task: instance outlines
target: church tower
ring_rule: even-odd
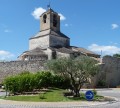
[[[50,8],[40,16],[40,29],[38,33],[29,39],[29,50],[22,53],[18,58],[20,60],[42,60],[42,61],[54,59],[62,57],[77,57],[81,55],[85,55],[97,58],[101,57],[100,56],[95,54],[92,52],[85,49],[76,47],[70,46],[70,38],[64,34],[60,32],[60,18],[59,14]]]
[[[29,39],[29,50],[32,50],[36,48],[46,49],[52,47],[66,47],[70,46],[70,38],[65,35],[62,32],[61,34],[60,27],[60,17],[57,12],[54,11],[50,8],[40,16],[40,31],[34,36]]]
[[[40,31],[42,31],[50,29],[56,32],[60,32],[60,15],[59,17],[58,13],[54,12],[51,8],[49,9],[48,10],[48,11],[44,13],[40,16]]]

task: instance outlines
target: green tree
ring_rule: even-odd
[[[120,54],[114,54],[113,57],[117,57],[120,58]]]
[[[80,95],[80,93],[79,92],[84,83],[86,83],[90,77],[95,75],[98,71],[99,67],[98,69],[97,61],[89,57],[84,56],[80,56],[80,57],[75,59],[67,58],[62,58],[54,60],[51,60],[47,62],[47,65],[48,69],[52,70],[52,71],[65,77],[69,77],[71,82],[71,91],[72,89],[75,97],[79,97]]]

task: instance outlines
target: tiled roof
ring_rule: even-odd
[[[62,33],[60,32],[56,32],[50,29],[46,29],[48,30],[44,30],[39,32],[34,36],[29,39],[32,39],[37,38],[49,35],[52,35],[60,37],[68,38],[70,37],[68,37]]]
[[[46,54],[39,48],[38,48],[24,52],[26,56],[27,55],[41,55],[46,56]]]
[[[51,13],[53,12],[57,14],[57,12],[56,12],[52,9],[51,8],[47,10],[47,11],[40,15],[40,17],[44,14],[52,12]]]
[[[56,32],[52,30],[51,30],[50,34],[53,35],[66,38],[70,38],[68,37],[64,34],[60,32]]]
[[[84,48],[72,46],[68,47],[50,47],[51,50],[56,51],[63,53],[69,53],[67,54],[73,53],[77,53],[75,52],[80,53],[81,53],[85,55],[92,56],[99,57],[101,56],[91,51]]]
[[[100,56],[100,55],[93,52],[84,48],[80,47],[71,47],[72,49],[76,51],[76,50],[80,52],[85,54],[90,55]]]

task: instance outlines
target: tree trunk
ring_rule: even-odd
[[[72,81],[72,86],[74,97],[80,97],[80,92],[79,94],[80,88],[79,83],[76,83],[73,77],[71,77]]]
[[[75,88],[74,91],[74,97],[80,97],[79,89],[77,88]]]
[[[74,97],[80,97],[80,95],[79,90],[75,90],[74,93]]]

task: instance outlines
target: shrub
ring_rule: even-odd
[[[45,94],[44,93],[40,93],[39,96],[40,99],[45,99]]]
[[[64,88],[65,89],[70,87],[70,82],[69,78],[66,78],[62,76],[58,75],[54,75],[53,78],[53,82],[52,80],[53,84],[53,87],[62,88]]]
[[[36,73],[34,79],[35,77],[35,86],[37,89],[44,88],[42,87],[46,88],[51,86],[52,84],[52,74],[49,72],[41,71],[43,72],[38,72]]]
[[[24,71],[22,72],[18,75],[23,75],[30,74],[30,72],[28,71]]]
[[[34,74],[30,73],[32,74],[22,74],[14,76],[7,77],[4,81],[4,84],[7,90],[8,90],[12,93],[17,94],[15,93],[20,93],[29,91],[33,91],[34,87],[35,89],[34,85],[35,81],[34,80]]]
[[[21,75],[20,76],[19,82],[20,90],[19,88],[20,91],[18,92],[24,92],[33,91],[35,87],[34,83],[35,85],[34,74],[23,74]]]
[[[100,87],[104,87],[106,84],[105,80],[99,80],[97,86]]]
[[[58,75],[54,75],[50,72],[47,72],[43,71],[42,72],[38,72],[35,74],[28,72],[24,72],[15,76],[8,77],[4,80],[4,84],[10,92],[15,94],[18,93],[29,92],[35,90],[33,89],[38,89],[51,87],[60,88],[69,88],[70,86],[70,82],[69,78],[65,78],[62,76]]]
[[[42,87],[45,87],[46,88],[51,86],[52,84],[52,76],[51,72],[41,72],[41,77],[42,75],[41,79],[41,83]]]
[[[95,89],[91,91],[95,94],[93,95],[97,95],[97,91]]]
[[[4,83],[5,89],[9,90],[11,93],[16,94],[14,93],[19,92],[19,76],[13,76],[6,78],[4,81]]]

